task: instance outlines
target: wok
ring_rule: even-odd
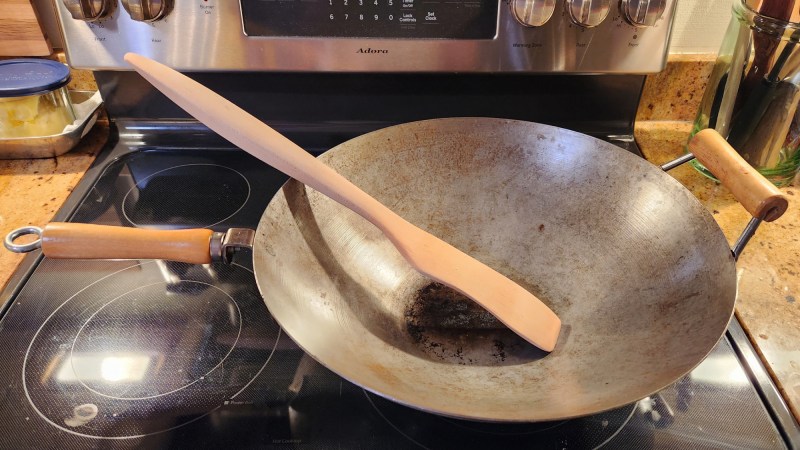
[[[555,350],[548,354],[527,343],[464,297],[425,278],[410,266],[379,230],[350,210],[292,179],[270,201],[254,235],[253,254],[256,279],[269,311],[288,334],[311,356],[343,377],[386,398],[430,412],[462,418],[495,421],[548,421],[592,414],[636,401],[671,384],[699,364],[721,338],[732,314],[737,290],[734,257],[715,219],[687,189],[656,166],[613,145],[579,133],[536,123],[486,118],[452,118],[409,123],[380,130],[350,140],[321,155],[320,159],[403,217],[501,272],[543,300],[562,320],[563,328]],[[90,228],[83,244],[95,246],[100,237]]]

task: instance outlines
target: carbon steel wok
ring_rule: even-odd
[[[687,189],[656,166],[617,147],[585,135],[545,125],[499,119],[463,118],[430,120],[391,127],[353,139],[323,154],[320,159],[403,217],[501,272],[542,299],[563,321],[562,333],[554,351],[548,355],[522,340],[468,300],[418,274],[376,228],[351,211],[292,179],[271,200],[256,231],[253,253],[256,278],[269,311],[288,334],[313,357],[338,374],[371,391],[415,408],[450,416],[495,421],[547,421],[592,414],[636,401],[669,385],[699,364],[723,335],[733,311],[737,288],[734,259],[725,237],[711,215]]]

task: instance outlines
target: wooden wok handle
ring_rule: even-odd
[[[696,134],[687,145],[689,149],[699,161],[707,168],[730,190],[733,195],[751,215],[768,222],[774,221],[782,215],[788,207],[788,200],[776,187],[742,158],[715,129],[705,129]]]
[[[45,226],[41,234],[41,248],[46,257],[54,258],[97,259],[164,259],[195,264],[211,264],[210,242],[213,231],[205,229],[160,230],[72,223],[62,223],[54,222]]]

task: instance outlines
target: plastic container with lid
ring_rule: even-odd
[[[9,138],[51,136],[61,133],[67,126],[75,121],[75,113],[66,87],[70,80],[70,72],[67,66],[56,61],[40,59],[13,59],[0,61],[0,139]]]

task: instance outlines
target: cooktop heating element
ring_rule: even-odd
[[[125,195],[122,202],[122,209],[125,219],[131,224],[138,227],[158,225],[162,226],[176,223],[182,226],[209,227],[216,225],[233,216],[245,205],[251,195],[250,182],[237,170],[217,164],[195,163],[168,167],[136,182]],[[202,218],[197,216],[201,212]]]
[[[110,272],[75,292],[49,314],[35,333],[25,352],[22,377],[23,388],[32,408],[40,418],[61,431],[84,437],[117,439],[134,438],[167,431],[200,419],[238,396],[266,366],[280,335],[280,329],[264,310],[263,303],[247,269],[239,266],[204,267],[149,261],[141,264],[112,263],[103,268]],[[69,270],[75,274],[95,271],[98,267],[89,270],[73,263]],[[241,371],[244,367],[255,368],[261,363],[259,370]],[[261,347],[253,350],[252,342],[258,342]]]
[[[499,424],[470,422],[411,411],[374,395],[366,394],[369,401],[378,413],[389,425],[410,442],[422,448],[488,448],[494,446],[505,448],[523,448],[533,444],[546,448],[560,448],[572,446],[578,448],[601,448],[613,441],[615,446],[628,444],[632,448],[642,448],[652,444],[653,427],[656,421],[645,414],[638,404],[633,404],[586,419],[530,424]]]

